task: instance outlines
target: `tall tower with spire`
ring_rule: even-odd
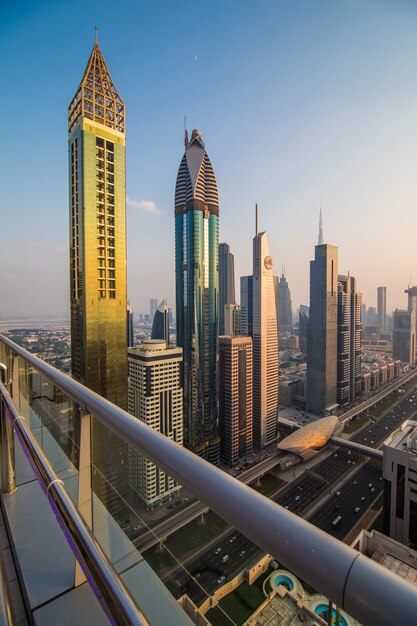
[[[127,341],[126,246],[125,137],[125,107],[110,76],[96,37],[95,43],[79,86],[69,106],[68,117],[70,236],[70,286],[72,374],[75,379],[122,408],[127,410]],[[127,445],[98,422],[93,419],[92,432],[93,463],[96,469],[93,476],[93,489],[112,514],[118,517],[120,504],[120,493],[124,494],[128,483]]]
[[[273,263],[270,252],[267,234],[258,230],[258,207],[256,204],[255,221],[255,236],[253,240],[253,275],[241,278],[241,296],[242,318],[244,322],[242,334],[248,334],[253,339],[253,442],[255,449],[260,450],[278,438],[278,412],[279,408],[278,397],[279,388],[278,371],[278,331],[277,282],[272,272]]]
[[[70,232],[70,283],[72,376],[94,391],[123,408],[127,409],[126,242],[125,166],[125,107],[110,76],[96,37],[95,43],[79,86],[69,106],[68,120]]]
[[[184,431],[184,444],[200,456],[216,464],[220,458],[220,443],[218,425],[218,332],[219,268],[219,205],[217,183],[200,131],[195,128],[189,142],[187,131],[185,135],[186,148],[178,171],[175,194],[175,232],[177,345],[183,347]]]

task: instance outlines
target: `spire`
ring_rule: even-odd
[[[319,229],[318,244],[318,245],[322,245],[324,243],[323,232],[323,221],[322,212],[322,208],[320,205]]]
[[[255,209],[255,231],[256,229],[255,236],[259,235],[258,234],[258,205],[256,202]]]
[[[186,115],[184,117],[184,140],[185,148],[186,150],[189,142],[187,126],[187,122]]]
[[[80,84],[68,110],[68,129],[70,133],[81,118],[86,118],[123,133],[125,132],[125,109],[123,101],[118,93],[109,73],[98,43],[98,30],[96,26],[94,46]]]

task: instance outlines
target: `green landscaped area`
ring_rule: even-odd
[[[375,417],[380,417],[384,413],[392,406],[398,402],[410,391],[416,386],[416,380],[414,379],[403,385],[402,390],[406,393],[399,393],[398,390],[395,391],[388,397],[383,400],[374,407],[369,410],[369,413]]]
[[[210,510],[205,516],[205,523],[202,524],[200,518],[194,520],[169,537],[164,543],[166,549],[160,552],[157,548],[153,548],[144,553],[144,556],[153,569],[157,572],[159,576],[163,576],[175,563],[174,557],[179,560],[183,560],[191,555],[195,550],[200,548],[208,543],[228,528],[229,524]]]
[[[346,425],[344,429],[344,433],[350,434],[355,432],[365,425],[367,423],[370,421],[368,417],[366,415],[362,414],[356,418],[354,418]]]
[[[281,479],[271,474],[268,474],[260,479],[260,486],[252,485],[253,488],[264,496],[268,497],[274,494],[286,483]]]
[[[230,626],[234,624],[239,626],[245,622],[252,614],[265,600],[262,588],[264,580],[270,575],[273,570],[269,569],[262,575],[250,586],[245,580],[237,589],[220,600],[219,604],[220,608],[216,607],[207,612],[205,616],[213,626]],[[234,617],[230,620],[227,616]]]
[[[202,548],[230,527],[227,522],[222,519],[210,510],[204,517],[206,523],[202,524],[200,518],[194,520],[172,535],[164,542],[164,547],[161,551],[155,547],[147,551],[144,556],[154,570],[161,576],[168,572],[171,568],[175,566],[177,560],[182,561],[190,556],[197,550]],[[255,490],[268,497],[276,493],[286,482],[270,474],[268,474],[261,478],[261,483],[259,487],[252,485]]]

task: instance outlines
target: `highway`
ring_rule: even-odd
[[[381,463],[341,448],[334,448],[331,454],[319,462],[309,471],[305,471],[280,491],[273,499],[295,513],[301,515],[325,531],[342,540],[355,525],[370,506],[381,495],[383,486]],[[189,594],[193,601],[198,605],[219,586],[242,570],[247,562],[262,555],[260,549],[235,530],[231,530],[226,536],[213,547],[203,551],[193,559],[187,561],[187,572],[179,574],[177,570],[174,577],[168,576],[164,582],[176,597],[185,592]],[[365,426],[350,439],[354,441],[378,448],[386,437],[406,419],[414,415],[417,408],[417,386],[408,394],[404,394],[395,407],[391,409],[381,418]],[[316,511],[309,512],[314,506],[314,501],[318,498],[326,499]],[[334,528],[332,523],[339,514],[343,520]],[[225,563],[221,560],[226,553],[229,557]],[[295,466],[295,473],[303,468]],[[231,544],[230,537],[236,537]],[[214,553],[220,548],[221,552]]]
[[[208,508],[199,501],[195,501],[170,516],[159,524],[153,526],[151,530],[145,531],[133,540],[134,545],[143,552],[159,542],[165,540],[171,534],[175,532],[196,518],[207,512]],[[339,420],[343,423],[362,413],[410,380],[417,376],[417,370],[413,370],[383,388],[380,392],[339,416]],[[251,484],[259,477],[267,473],[276,466],[278,459],[283,460],[283,456],[276,451],[269,457],[261,461],[235,477],[246,484]],[[339,471],[330,464],[324,466],[323,471],[319,472],[322,477],[326,479],[328,471],[330,476],[329,481],[331,482],[334,472]],[[312,500],[323,492],[323,489],[316,489],[316,496]],[[371,447],[372,443],[365,441],[357,441]],[[289,504],[286,500],[282,505],[286,506]],[[350,440],[356,441],[355,437]],[[339,464],[342,468],[344,463]]]

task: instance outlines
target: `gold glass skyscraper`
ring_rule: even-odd
[[[96,41],[80,84],[68,110],[70,204],[70,285],[72,376],[86,386],[123,408],[127,408],[126,252],[125,138],[125,108],[110,76],[97,41]]]

